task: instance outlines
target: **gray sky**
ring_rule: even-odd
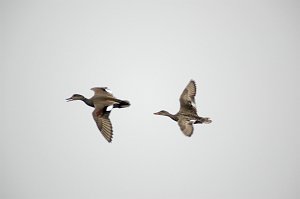
[[[66,198],[145,199],[161,198],[188,199],[204,198],[209,199],[264,199],[299,198],[299,99],[299,2],[286,0],[271,1],[263,0],[241,1],[153,1],[1,1],[1,75],[0,178],[0,199],[62,199]],[[89,98],[94,93],[88,89],[97,86],[108,86],[117,98],[130,100],[132,107],[113,110],[111,117],[115,135],[112,144],[107,143],[96,127],[91,115],[93,109],[80,102],[66,103],[64,99],[77,92]],[[179,96],[191,78],[197,82],[196,101],[199,115],[211,117],[213,123],[206,125],[196,125],[193,136],[189,139],[181,133],[177,124],[168,118],[152,115],[163,108],[175,114],[179,107]]]

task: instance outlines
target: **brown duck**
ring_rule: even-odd
[[[107,141],[111,143],[113,135],[113,130],[111,122],[109,118],[110,113],[113,108],[124,108],[130,106],[130,105],[129,101],[123,100],[118,99],[113,96],[110,90],[106,87],[96,87],[90,89],[94,91],[94,96],[89,99],[88,99],[81,95],[77,94],[75,94],[71,97],[65,100],[70,101],[80,100],[87,104],[87,105],[95,108],[92,114],[98,128]]]
[[[208,118],[198,116],[196,107],[195,102],[196,88],[196,84],[194,80],[190,80],[190,81],[186,87],[183,91],[180,97],[180,108],[179,112],[174,115],[164,110],[158,112],[153,114],[167,116],[171,118],[173,120],[177,122],[181,130],[184,134],[185,135],[190,137],[193,133],[193,124],[206,123],[210,123],[213,121]]]

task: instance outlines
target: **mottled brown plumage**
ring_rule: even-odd
[[[114,97],[111,92],[107,87],[96,87],[94,88],[90,89],[94,91],[94,95],[92,98],[88,99],[81,95],[77,94],[75,94],[71,97],[66,100],[69,101],[80,100],[84,102],[88,105],[95,108],[92,114],[93,118],[96,123],[98,128],[107,141],[111,143],[113,135],[113,130],[111,122],[109,118],[110,113],[113,107],[114,108],[124,108],[130,106],[130,105],[129,101],[124,100],[120,100]]]
[[[185,135],[190,137],[193,133],[194,127],[193,129],[193,124],[204,123],[210,123],[213,121],[208,118],[198,116],[195,102],[196,88],[196,84],[194,80],[190,80],[190,81],[186,87],[183,91],[179,99],[180,103],[180,110],[174,115],[164,110],[158,112],[153,114],[167,116],[177,122],[181,130],[184,134]]]

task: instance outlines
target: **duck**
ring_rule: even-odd
[[[193,133],[194,129],[193,124],[208,124],[212,122],[212,120],[208,117],[202,117],[198,116],[197,111],[195,100],[196,92],[196,84],[194,80],[190,80],[188,84],[185,88],[180,96],[179,100],[180,102],[180,107],[179,111],[175,114],[172,114],[167,111],[163,110],[162,110],[153,114],[158,115],[166,116],[177,122],[181,130],[185,136],[191,137]]]
[[[87,105],[94,108],[94,110],[92,113],[93,118],[96,123],[97,127],[104,137],[109,143],[112,142],[113,134],[113,129],[111,121],[109,117],[111,112],[113,108],[125,108],[130,106],[130,102],[127,100],[121,100],[114,97],[111,91],[108,87],[95,87],[90,89],[94,92],[94,96],[88,99],[82,95],[78,94],[74,94],[69,98],[66,99],[67,102],[74,101],[82,101]]]

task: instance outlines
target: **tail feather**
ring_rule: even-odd
[[[202,123],[208,124],[212,122],[213,121],[209,118],[201,118],[201,119],[196,121],[195,124],[199,123],[203,124]]]
[[[202,122],[208,124],[212,122],[213,121],[209,118],[204,118],[204,122]]]

